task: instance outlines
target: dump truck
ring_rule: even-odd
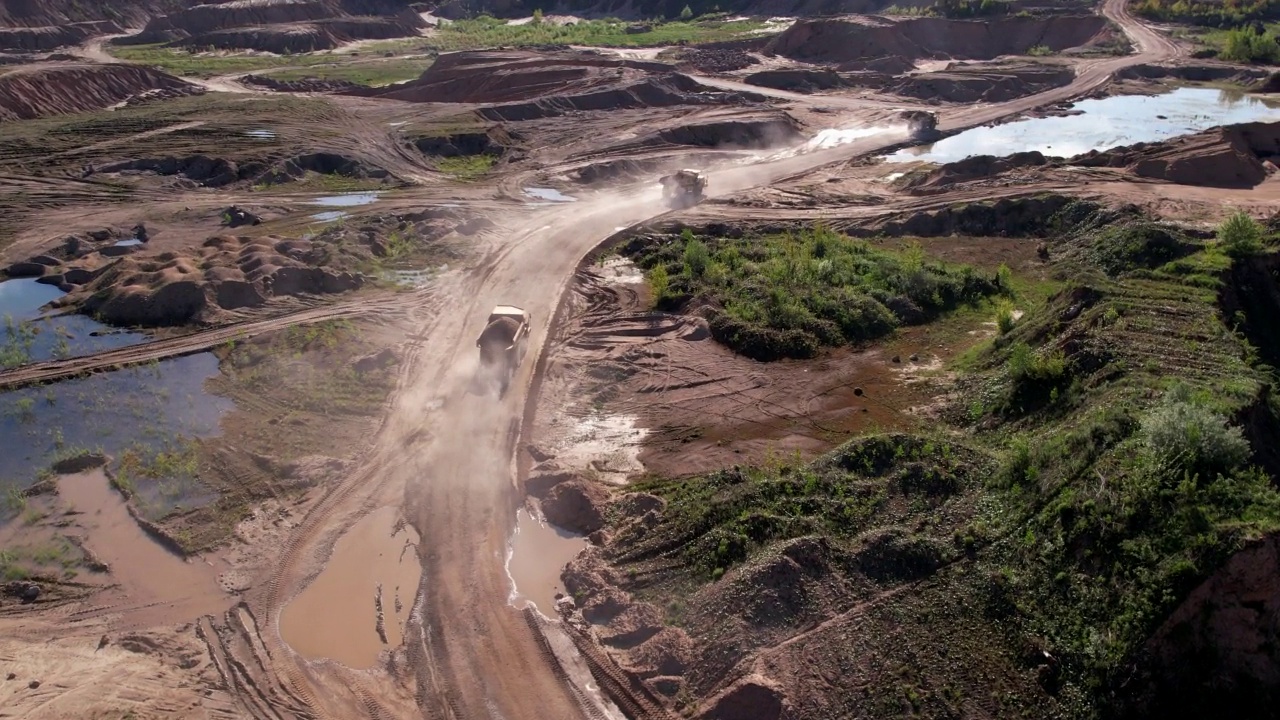
[[[941,133],[937,130],[938,118],[936,114],[928,111],[908,110],[900,112],[899,117],[907,123],[911,140],[919,142],[929,142],[936,141],[941,137]]]
[[[488,318],[486,326],[477,340],[476,345],[480,352],[481,370],[485,378],[491,381],[496,380],[500,385],[500,393],[504,393],[524,356],[530,331],[530,315],[524,310],[516,306],[500,305],[493,308]]]
[[[704,191],[707,186],[707,179],[700,171],[692,169],[682,169],[673,174],[664,176],[659,181],[663,188],[663,198],[674,208],[688,207],[696,204],[702,200]]]

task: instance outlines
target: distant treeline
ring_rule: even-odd
[[[1200,2],[1184,0],[1140,0],[1132,6],[1138,14],[1154,19],[1221,28],[1234,28],[1251,23],[1280,19],[1280,0],[1225,0],[1221,2]]]

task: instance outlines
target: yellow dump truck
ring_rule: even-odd
[[[695,205],[703,199],[705,189],[707,185],[707,178],[700,171],[692,169],[682,169],[673,174],[661,177],[659,181],[663,188],[663,198],[674,208],[678,209]]]
[[[526,353],[530,327],[530,314],[516,306],[498,305],[491,311],[486,326],[475,343],[480,352],[481,371],[487,379],[500,383],[500,393],[505,393],[511,379]]]

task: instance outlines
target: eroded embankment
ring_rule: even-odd
[[[169,97],[201,93],[202,89],[168,74],[150,68],[128,65],[66,65],[13,71],[0,76],[0,121],[12,121],[103,109],[146,94],[150,97]]]
[[[742,93],[725,93],[709,88],[661,63],[628,60],[589,53],[542,54],[489,51],[445,54],[416,81],[389,88],[361,89],[348,94],[416,102],[495,103],[479,111],[487,120],[518,121],[559,116],[576,111],[628,109],[682,105],[709,105],[762,101],[763,97]]]
[[[988,60],[1003,55],[1020,55],[1039,45],[1054,51],[1105,43],[1112,37],[1106,19],[1098,15],[1035,17],[1004,17],[981,20],[953,20],[942,18],[914,18],[899,20],[865,17],[849,19],[820,19],[799,21],[766,46],[765,52],[797,60],[834,64],[842,70],[870,69],[897,74],[912,69],[916,60],[924,59],[963,59]]]

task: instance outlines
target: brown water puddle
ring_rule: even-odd
[[[381,652],[401,645],[405,623],[414,603],[421,574],[421,566],[416,550],[419,539],[415,529],[401,522],[398,508],[387,506],[368,514],[348,530],[336,543],[331,558],[319,576],[283,609],[280,618],[280,634],[294,650],[310,659],[332,659],[354,669],[374,668]],[[378,602],[383,612],[384,643],[377,630]]]
[[[202,614],[220,612],[231,603],[216,581],[216,568],[202,558],[188,561],[159,544],[141,528],[129,513],[124,498],[110,485],[103,468],[82,473],[59,476],[56,481],[58,493],[65,506],[81,514],[75,516],[77,525],[84,529],[83,543],[98,559],[107,564],[111,576],[129,599],[129,604],[159,621],[163,619],[191,619]]]
[[[516,529],[511,541],[511,549],[507,567],[514,586],[510,601],[519,607],[531,601],[541,613],[549,617],[555,617],[555,594],[565,592],[560,576],[563,567],[589,544],[585,538],[549,524],[522,508],[518,512]]]

